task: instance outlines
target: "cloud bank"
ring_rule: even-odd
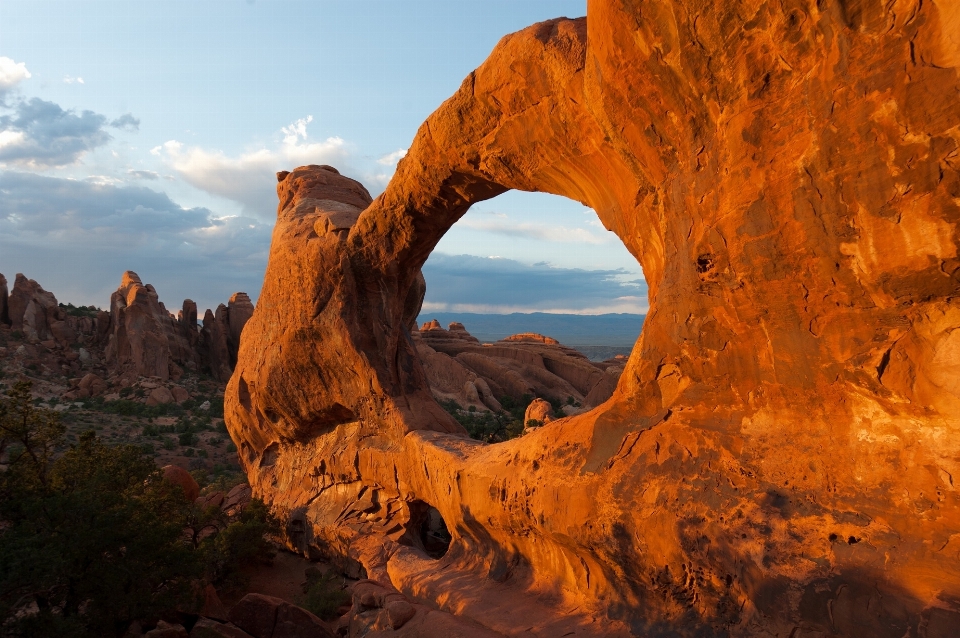
[[[487,313],[534,312],[557,312],[570,314],[645,313],[648,309],[646,283],[641,279],[633,279],[626,270],[589,270],[553,267],[545,263],[529,264],[507,259],[433,253],[423,267],[427,288],[423,311],[447,311]]]
[[[183,298],[195,299],[202,309],[225,301],[232,293],[241,290],[256,298],[262,281],[272,227],[244,217],[217,218],[208,208],[183,208],[165,194],[138,186],[121,186],[43,176],[30,173],[7,171],[0,173],[0,270],[9,278],[30,263],[32,270],[24,273],[52,290],[61,300],[105,306],[124,269],[136,270],[146,281],[154,284],[168,307],[178,307]],[[65,288],[55,282],[70,281]]]

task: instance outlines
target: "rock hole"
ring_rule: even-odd
[[[861,540],[860,539],[854,536],[850,536],[847,541],[849,545],[852,545],[857,543]]]
[[[704,254],[699,256],[696,261],[696,269],[699,274],[703,274],[707,272],[713,268],[714,264],[714,260],[712,255],[708,254]]]
[[[410,517],[406,532],[400,543],[421,549],[430,557],[434,559],[442,558],[449,548],[451,537],[445,521],[439,511],[434,507],[423,501],[413,501],[408,504]]]
[[[239,378],[238,389],[238,394],[241,405],[249,412],[252,411],[250,392],[249,391],[248,385],[241,374]]]
[[[836,542],[838,538],[838,535],[835,533],[831,533],[828,538],[830,542]]]
[[[273,466],[277,460],[279,452],[279,444],[275,442],[269,445],[264,451],[259,464],[261,468],[264,467]]]

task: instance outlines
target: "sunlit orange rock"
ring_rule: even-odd
[[[280,176],[278,217],[262,297],[242,337],[238,365],[227,390],[227,423],[255,491],[287,515],[289,544],[305,552],[324,553],[409,597],[432,602],[503,635],[524,635],[950,636],[960,624],[960,391],[951,372],[960,360],[960,257],[956,252],[960,189],[959,13],[947,2],[857,0],[722,2],[589,0],[587,19],[546,21],[502,39],[486,62],[422,126],[385,193],[372,202],[363,187],[329,169],[308,166]],[[640,261],[650,290],[650,312],[612,398],[588,413],[557,420],[513,441],[489,446],[468,440],[433,401],[411,334],[420,268],[443,234],[475,203],[511,189],[551,192],[589,205]],[[438,557],[435,510],[453,538],[445,555]]]

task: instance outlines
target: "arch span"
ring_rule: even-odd
[[[960,472],[960,392],[953,373],[960,358],[960,275],[957,251],[960,107],[943,86],[958,87],[950,19],[930,2],[909,11],[865,0],[724,2],[590,0],[588,19],[547,21],[504,38],[482,66],[425,122],[385,193],[374,201],[360,184],[327,167],[302,167],[280,177],[278,219],[261,300],[242,338],[239,363],[227,393],[227,422],[255,491],[282,509],[306,512],[314,548],[360,560],[371,577],[444,605],[508,635],[539,608],[524,593],[549,594],[554,609],[613,617],[598,633],[662,631],[703,635],[835,632],[866,626],[871,634],[899,636],[960,610],[960,561],[955,550],[960,504],[953,482]],[[543,191],[576,199],[593,208],[640,261],[650,288],[650,313],[616,393],[605,405],[513,441],[489,447],[468,440],[432,399],[408,334],[424,295],[419,269],[446,230],[473,204],[509,189]],[[426,561],[398,542],[411,524],[408,502],[430,502],[446,523],[452,540],[442,559]],[[552,637],[586,625],[588,616],[568,614],[562,632],[545,611],[537,630]]]

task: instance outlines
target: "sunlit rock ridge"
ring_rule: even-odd
[[[327,167],[304,167],[278,175],[280,204],[264,286],[243,338],[226,399],[227,422],[255,491],[286,513],[291,547],[338,557],[345,568],[366,573],[381,590],[434,603],[483,635],[948,636],[960,623],[960,514],[956,482],[960,476],[960,332],[958,223],[960,13],[948,2],[909,0],[651,1],[589,0],[587,18],[545,21],[503,38],[488,58],[422,126],[386,191],[373,202],[363,186]],[[420,268],[445,232],[475,203],[511,189],[550,192],[592,207],[642,265],[651,303],[642,334],[610,400],[586,413],[553,421],[518,439],[490,446],[471,441],[433,399],[411,333],[424,294]],[[423,536],[430,506],[440,512],[452,537],[448,552],[435,560]],[[353,620],[360,629],[379,623],[373,595],[370,609]]]

